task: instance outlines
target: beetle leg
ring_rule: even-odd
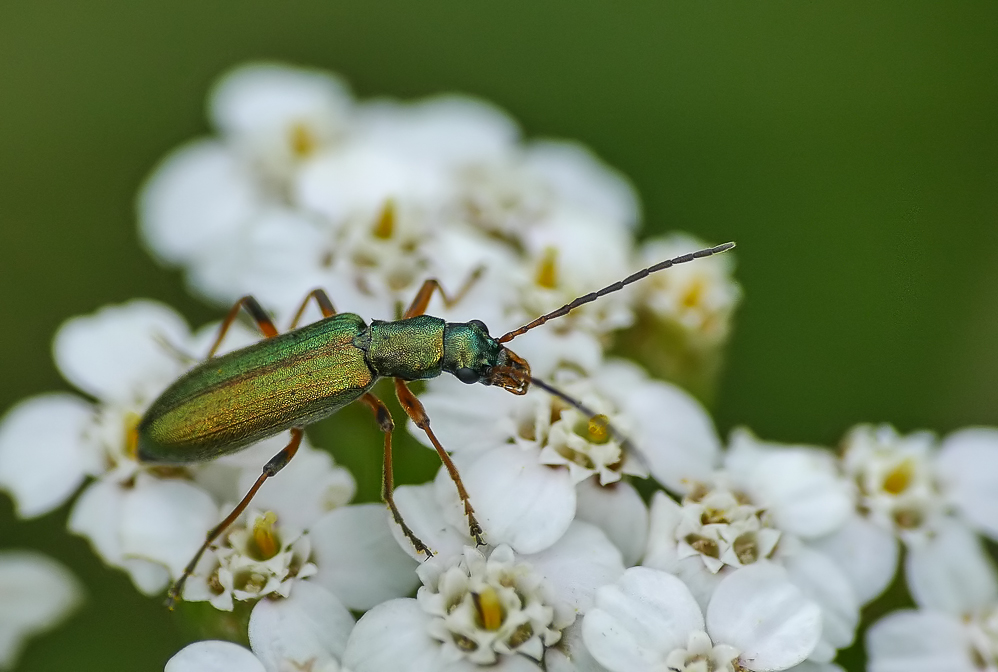
[[[317,288],[308,294],[302,303],[296,314],[294,319],[289,327],[289,331],[295,329],[311,299],[315,300],[320,310],[325,318],[331,317],[335,315],[336,311],[326,292],[322,288]]]
[[[253,296],[247,295],[238,300],[232,307],[222,323],[215,341],[208,355],[209,359],[214,356],[228,330],[238,315],[240,308],[244,308],[256,324],[263,335],[267,338],[273,338],[279,333],[273,322]]]
[[[403,319],[423,315],[435,290],[439,291],[445,306],[449,308],[459,302],[467,293],[484,272],[485,266],[477,266],[453,298],[449,297],[437,279],[429,279],[424,282],[413,301],[403,315]]]
[[[475,540],[478,545],[484,545],[483,531],[474,514],[470,499],[455,465],[430,428],[430,421],[422,404],[406,385],[402,379],[394,378],[397,396],[404,410],[417,426],[425,432],[433,445],[456,487],[469,523],[470,534]]]
[[[207,534],[205,541],[184,570],[181,576],[170,588],[165,605],[172,610],[175,601],[181,596],[186,579],[194,572],[197,564],[204,553],[211,545],[242,513],[265,481],[284,468],[297,452],[303,436],[303,429],[293,427],[289,444],[270,460],[263,468],[261,475],[240,502],[227,517]]]
[[[393,492],[392,433],[394,429],[394,423],[386,405],[372,393],[367,393],[361,397],[361,401],[368,405],[374,413],[380,429],[385,434],[382,492],[382,496],[389,508],[396,523],[418,553],[423,553],[428,557],[433,556],[433,552],[416,536],[404,521],[394,501]]]

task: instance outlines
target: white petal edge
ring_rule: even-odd
[[[14,406],[0,422],[0,487],[11,494],[15,503],[17,515],[22,518],[33,518],[49,512],[61,505],[79,488],[88,472],[98,467],[82,444],[82,435],[94,412],[92,405],[76,395],[55,393],[29,398]]]
[[[866,633],[867,667],[869,672],[975,672],[979,669],[970,658],[971,644],[963,627],[958,620],[943,613],[927,611],[903,610],[889,614],[871,626]]]
[[[998,541],[998,430],[990,428],[969,428],[950,434],[942,443],[936,464],[950,500],[958,507],[965,518],[991,538]]]
[[[347,640],[354,624],[353,618],[345,606],[329,591],[321,586],[306,580],[296,582],[289,597],[281,600],[261,600],[253,609],[249,622],[248,633],[252,649],[268,669],[278,670],[288,663],[293,663],[306,670],[310,664],[322,670],[322,664],[332,660],[339,662],[345,650]]]
[[[245,648],[231,642],[211,640],[193,643],[182,649],[167,662],[164,672],[269,672],[255,655]]]
[[[905,562],[905,574],[912,597],[917,605],[956,615],[960,615],[990,604],[998,599],[998,582],[993,564],[988,557],[978,537],[960,521],[954,518],[943,519],[935,535],[923,543],[908,546]]]
[[[162,340],[173,346],[182,346],[190,336],[188,325],[174,310],[163,304],[148,300],[136,299],[123,304],[106,306],[92,314],[70,318],[57,331],[53,344],[54,358],[62,374],[78,388],[102,400],[117,400],[132,401],[138,389],[149,392],[149,387],[166,386],[183,367]]]
[[[649,510],[632,484],[624,481],[608,486],[599,486],[595,478],[589,478],[576,485],[577,499],[576,519],[596,525],[606,534],[622,553],[625,565],[632,566],[638,562],[643,554],[648,535]]]
[[[848,577],[861,604],[866,604],[881,594],[891,582],[897,572],[900,546],[895,536],[889,531],[854,512],[840,529],[829,535],[808,541],[808,545],[830,557]]]
[[[599,528],[581,521],[574,521],[565,534],[555,545],[536,554],[524,557],[547,581],[553,592],[551,600],[557,611],[572,614],[573,620],[575,613],[584,613],[592,606],[596,589],[613,582],[621,577],[625,569],[619,551]]]
[[[461,471],[463,481],[489,544],[496,545],[506,542],[519,553],[536,553],[554,544],[565,532],[575,516],[576,506],[576,491],[567,469],[553,468],[539,463],[535,454],[512,445],[506,445],[488,451],[462,466]],[[449,491],[438,477],[438,484],[451,498],[452,508],[458,508],[456,488],[451,483]]]
[[[731,573],[719,584],[712,597],[706,613],[707,630],[715,644],[730,644],[740,651],[740,660],[745,667],[756,672],[785,669],[804,661],[814,649],[820,639],[822,624],[821,610],[818,605],[805,597],[801,590],[789,581],[787,574],[782,568],[767,562],[758,562]]]
[[[430,637],[427,631],[429,617],[414,599],[404,598],[385,602],[368,611],[358,622],[350,636],[343,658],[343,665],[353,672],[396,672],[399,668],[400,661],[405,661],[405,672],[438,672],[445,667],[441,655],[442,646]]]
[[[419,580],[414,571],[417,563],[404,552],[396,542],[389,527],[384,504],[362,504],[338,508],[326,514],[315,523],[310,530],[313,554],[318,570],[313,580],[329,589],[350,609],[365,610],[387,600],[408,594],[418,586]]]
[[[687,588],[678,578],[664,572],[643,567],[629,568],[618,582],[597,589],[595,606],[585,616],[582,624],[583,638],[587,648],[598,662],[614,672],[658,672],[664,668],[665,659],[672,650],[685,644],[690,633],[703,630],[704,621],[699,607]]]
[[[63,565],[48,557],[36,552],[17,550],[0,550],[0,647],[0,668],[5,669],[13,665],[26,639],[31,636],[55,627],[72,613],[82,601],[83,591],[79,582]]]

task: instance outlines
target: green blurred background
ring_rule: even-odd
[[[767,439],[832,444],[857,421],[891,421],[904,430],[998,423],[998,3],[988,2],[616,1],[396,2],[348,1],[136,2],[113,0],[75,3],[38,0],[0,3],[0,376],[0,411],[27,395],[66,387],[50,361],[50,336],[66,317],[140,295],[173,303],[198,325],[221,313],[186,296],[179,274],[156,267],[137,242],[133,206],[136,189],[158,159],[175,145],[208,131],[203,111],[206,88],[222,70],[248,59],[273,58],[342,72],[361,96],[389,94],[404,98],[454,90],[479,95],[507,109],[530,135],[578,138],[633,179],[644,199],[646,232],[683,229],[715,242],[737,240],[738,276],[746,291],[714,411],[721,431],[743,422]],[[83,541],[63,533],[65,510],[36,521],[15,524],[9,500],[0,494],[0,547],[36,547],[70,564],[89,586],[90,601],[68,626],[29,645],[23,670],[155,670],[193,634],[178,618],[135,592],[122,574],[104,569]],[[378,451],[349,460],[368,499],[376,497]],[[348,414],[318,433],[334,438],[369,419]],[[402,481],[411,481],[433,470],[416,456]],[[859,670],[858,649],[845,662]]]

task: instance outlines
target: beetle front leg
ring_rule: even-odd
[[[397,396],[403,408],[416,425],[427,435],[433,445],[456,487],[469,523],[470,534],[475,540],[478,545],[485,545],[482,529],[475,516],[471,502],[457,469],[446,450],[442,446],[430,428],[430,421],[423,406],[416,396],[407,387],[402,379],[396,378],[394,380]]]
[[[267,479],[273,476],[286,466],[296,453],[303,437],[303,429],[293,427],[289,444],[270,460],[263,468],[261,475],[240,502],[227,517],[207,534],[205,541],[184,570],[181,576],[170,588],[166,601],[166,605],[170,610],[181,595],[187,578],[193,574],[197,564],[204,553],[211,545],[242,513],[260,488]]]
[[[404,521],[394,501],[393,494],[394,484],[391,440],[394,429],[394,424],[387,406],[373,394],[367,393],[361,397],[361,401],[368,405],[374,413],[380,429],[385,434],[382,491],[382,496],[389,508],[396,523],[418,553],[423,553],[428,557],[433,557],[433,553],[412,531]]]

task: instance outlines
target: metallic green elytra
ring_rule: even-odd
[[[341,313],[295,330],[266,339],[236,351],[204,361],[176,381],[151,405],[137,427],[137,448],[139,459],[146,462],[180,464],[204,461],[236,451],[287,429],[308,425],[329,416],[367,393],[381,376],[413,380],[436,377],[446,370],[467,383],[499,384],[515,392],[520,386],[525,392],[529,371],[525,363],[490,337],[483,323],[445,323],[442,319],[424,315],[392,322],[373,321],[369,327],[358,314]],[[505,379],[511,376],[522,383],[511,388]]]

